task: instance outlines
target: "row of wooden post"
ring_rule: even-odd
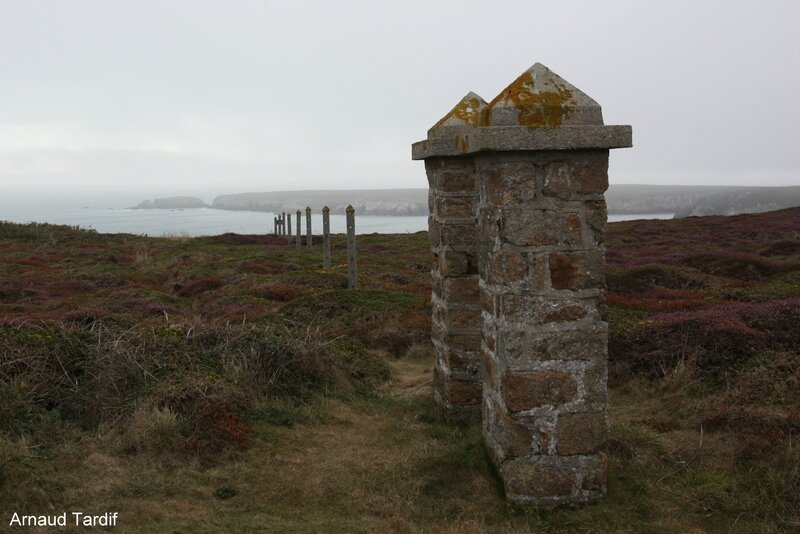
[[[347,246],[348,288],[354,288],[358,286],[356,242],[355,244],[355,209],[349,204],[346,210]],[[331,268],[331,260],[330,219],[329,221],[330,210],[326,205],[322,208],[323,222],[323,240],[322,244],[323,254],[323,268]],[[283,235],[291,239],[292,233],[292,227],[291,214],[284,212],[274,218],[274,235]],[[306,248],[310,251],[313,247],[313,242],[311,218],[311,208],[307,206],[305,210],[306,218]],[[301,224],[302,211],[298,209],[296,213],[296,229],[295,238],[297,251],[302,250]]]

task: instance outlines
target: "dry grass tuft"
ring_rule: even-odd
[[[139,406],[128,420],[126,427],[122,435],[122,445],[125,451],[137,453],[146,452],[160,454],[176,451],[180,445],[181,439],[180,422],[177,414],[168,407]]]

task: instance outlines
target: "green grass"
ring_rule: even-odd
[[[347,290],[343,248],[334,249],[334,268],[322,270],[319,249],[310,253],[280,239],[225,237],[177,239],[98,234],[67,227],[0,223],[0,473],[0,511],[120,510],[125,531],[474,532],[782,532],[800,529],[800,359],[790,315],[774,320],[769,303],[798,296],[798,261],[787,244],[800,210],[742,222],[735,218],[609,225],[610,421],[608,498],[579,510],[546,511],[508,505],[483,447],[480,427],[444,423],[430,397],[430,261],[426,233],[359,237],[359,290]],[[658,330],[660,314],[705,309],[728,303],[765,305],[741,320],[763,336],[721,369],[703,369],[699,359],[717,347],[717,338],[686,340],[694,319],[676,323],[673,331]],[[747,257],[728,254],[731,249],[747,251]]]

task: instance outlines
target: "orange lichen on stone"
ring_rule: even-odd
[[[429,131],[433,131],[441,128],[450,127],[473,127],[477,126],[482,109],[486,106],[486,102],[479,96],[473,92],[469,92],[456,106],[436,123]]]
[[[476,126],[478,122],[481,109],[486,103],[478,96],[473,93],[469,93],[446,115],[435,124],[433,128],[444,126],[448,123],[449,119],[453,118],[457,119],[465,125]]]
[[[516,109],[518,122],[520,126],[552,128],[560,126],[571,111],[572,92],[566,88],[553,84],[555,90],[535,91],[534,86],[535,80],[532,71],[526,71],[487,105],[481,116],[480,126],[490,126],[493,109],[499,106]]]

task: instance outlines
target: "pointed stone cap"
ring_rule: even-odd
[[[348,205],[345,210],[347,214],[348,213],[354,213],[355,211],[355,210],[352,205]]]
[[[330,210],[330,208],[326,205],[327,206],[323,206],[322,211],[325,212],[329,212]]]
[[[484,127],[505,126],[521,126],[533,128],[555,128],[571,125],[603,125],[602,111],[598,103],[545,66],[536,62],[531,68],[524,72],[487,105],[481,112],[479,125]]]
[[[296,212],[296,214],[300,215],[301,214],[301,210],[299,209],[297,209]]]
[[[482,107],[480,100],[465,107],[464,101],[472,98],[479,99],[474,93],[470,93],[448,114],[429,130],[427,138],[412,145],[412,160],[423,160],[435,157],[461,156],[484,152],[561,150],[609,149],[632,147],[632,128],[628,125],[603,125],[601,105],[540,63],[536,63],[521,75],[488,104]],[[474,108],[479,108],[478,124],[474,124]]]
[[[310,212],[311,210],[311,208],[307,206],[305,209],[306,212]]]
[[[456,133],[459,131],[468,130],[478,126],[481,111],[485,108],[487,104],[480,96],[471,91],[462,98],[456,106],[428,130],[428,138],[437,137],[444,134]]]

